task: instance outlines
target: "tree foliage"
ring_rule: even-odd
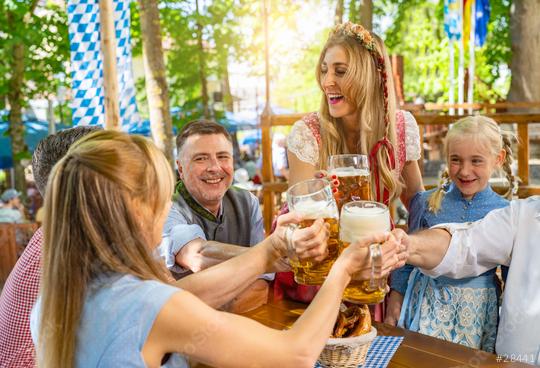
[[[163,36],[165,47],[167,69],[171,106],[180,106],[182,111],[173,115],[174,122],[176,126],[182,125],[186,119],[194,119],[202,116],[202,108],[199,49],[197,42],[197,24],[202,24],[202,38],[204,54],[205,73],[208,77],[209,84],[225,84],[224,80],[228,73],[228,66],[232,59],[240,60],[247,53],[244,49],[244,39],[239,29],[239,20],[246,16],[251,2],[236,0],[200,1],[199,8],[199,13],[197,13],[194,0],[170,0],[160,2],[160,12]],[[140,53],[140,37],[138,11],[133,8],[132,24],[135,56]],[[214,110],[213,115],[216,119],[221,117],[224,113]],[[141,88],[144,85],[138,82],[139,97],[143,94]],[[225,100],[231,100],[231,96],[225,96]]]
[[[419,96],[428,101],[448,102],[449,85],[449,42],[443,30],[444,22],[444,1],[414,1],[386,0],[375,4],[375,15],[379,20],[375,27],[383,36],[390,53],[404,55],[404,87],[406,96],[410,101]],[[509,21],[511,0],[491,0],[491,14],[485,46],[476,49],[475,94],[475,101],[493,101],[506,96],[508,85],[507,67],[509,62],[510,54]],[[393,20],[388,28],[384,30],[380,20],[389,15]],[[458,58],[459,53],[457,43],[455,43],[455,76],[457,76]],[[468,65],[468,52],[465,50],[465,66]]]
[[[211,1],[200,1],[200,13],[196,12],[194,0],[169,0],[161,3],[161,19],[166,47],[168,77],[171,93],[171,106],[182,106],[182,116],[198,117],[197,111],[201,108],[201,83],[197,39],[197,23],[203,24],[204,66],[208,81],[214,88],[224,92],[225,105],[230,109],[231,102],[228,88],[229,66],[232,62],[250,65],[245,75],[264,77],[264,29],[262,1],[219,0]],[[429,101],[446,101],[449,84],[449,43],[443,31],[443,0],[420,1],[382,0],[373,3],[374,30],[385,38],[390,53],[403,55],[405,62],[405,93],[408,100],[420,97]],[[316,110],[320,100],[320,93],[314,75],[315,66],[333,19],[327,19],[327,26],[308,28],[314,24],[301,21],[322,13],[331,18],[336,9],[337,0],[314,0],[303,2],[286,0],[269,3],[271,99],[273,103],[297,111]],[[508,32],[510,0],[494,0],[486,45],[476,52],[475,100],[493,100],[505,95],[509,80],[505,73],[510,53]],[[362,15],[361,1],[345,0],[343,4],[343,19],[359,20]],[[134,40],[138,39],[137,15],[134,11]]]
[[[56,89],[63,78],[56,78],[57,73],[65,73],[69,56],[68,52],[69,48],[67,26],[67,16],[64,10],[54,4],[48,3],[42,4],[36,0],[5,0],[0,5],[0,96],[7,96],[9,103],[9,121],[10,125],[8,132],[11,138],[15,169],[15,185],[20,190],[25,190],[25,181],[23,168],[20,161],[30,155],[24,143],[24,130],[22,110],[30,100],[39,97],[47,97]]]
[[[22,93],[24,106],[29,100],[39,97],[46,97],[54,94],[60,84],[66,85],[68,81],[56,76],[61,73],[67,74],[69,63],[69,45],[67,23],[67,15],[65,9],[51,2],[47,2],[42,6],[39,2],[32,14],[30,8],[33,2],[28,0],[23,1],[5,0],[0,4],[0,96],[5,96],[9,88],[9,80],[12,76],[10,65],[13,61],[13,55],[10,51],[15,44],[22,43],[26,48],[24,63],[24,80],[29,83],[24,83]]]

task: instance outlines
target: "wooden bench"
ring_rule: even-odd
[[[26,223],[20,224],[0,223],[0,285],[4,284],[15,264],[38,227],[38,223]]]

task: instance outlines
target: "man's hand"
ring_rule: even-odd
[[[402,246],[408,255],[407,262],[409,264],[426,270],[430,270],[439,265],[445,256],[451,241],[452,237],[451,233],[445,228],[436,228],[423,230],[412,235],[408,235],[401,231],[401,234],[396,230],[394,230],[396,236],[401,237]]]
[[[275,249],[283,257],[289,255],[289,252],[294,252],[294,256],[301,260],[310,259],[317,261],[323,260],[327,254],[327,242],[329,235],[329,226],[321,219],[316,220],[312,225],[306,228],[290,230],[289,226],[298,224],[303,218],[294,212],[289,213],[282,215],[278,218],[276,230],[271,236],[272,243]],[[294,249],[288,249],[288,242],[291,241]],[[287,239],[288,235],[291,239]]]
[[[188,243],[176,254],[175,259],[176,263],[183,268],[188,269],[194,272],[198,272],[202,270],[204,266],[204,261],[201,252],[205,240],[198,238],[193,240]]]
[[[350,276],[358,280],[369,280],[371,276],[371,263],[369,251],[369,246],[372,244],[381,243],[382,259],[380,266],[376,268],[377,277],[383,277],[387,275],[394,269],[401,267],[405,264],[408,254],[402,250],[403,248],[400,243],[392,233],[377,233],[362,238],[345,249],[336,262],[346,269]]]
[[[274,232],[267,238],[271,241],[272,247],[279,255],[281,257],[286,257],[288,244],[287,243],[287,233],[289,225],[295,225],[299,223],[302,219],[300,215],[294,212],[290,212],[277,217],[277,224]]]
[[[176,263],[182,267],[190,270],[194,272],[198,272],[209,267],[213,266],[247,251],[250,248],[212,241],[207,241],[203,239],[197,238],[188,243],[176,254],[175,259]]]

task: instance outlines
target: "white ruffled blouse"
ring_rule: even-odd
[[[317,166],[319,158],[319,147],[316,138],[311,130],[303,120],[298,120],[294,124],[290,133],[287,138],[288,150],[296,155],[301,161]],[[405,123],[405,135],[406,157],[406,161],[417,161],[420,157],[421,148],[418,125],[415,119],[411,113],[407,111],[403,111]]]

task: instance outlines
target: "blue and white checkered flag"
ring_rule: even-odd
[[[103,79],[103,61],[100,46],[100,29],[99,0],[68,0],[68,16],[71,56],[73,97],[72,106],[74,125],[104,125],[105,117]],[[130,126],[140,122],[135,99],[135,88],[133,80],[130,37],[130,0],[113,0],[114,8],[114,19],[116,40],[117,70],[119,89],[119,100],[120,122],[123,130],[127,131]]]

